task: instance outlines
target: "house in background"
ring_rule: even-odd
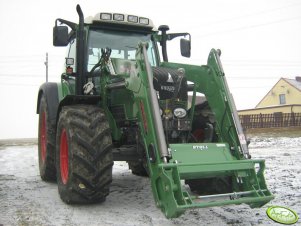
[[[294,79],[280,78],[280,79],[255,107],[254,109],[240,110],[238,113],[240,117],[241,122],[244,128],[259,128],[280,127],[297,126],[301,126],[301,77],[297,77]]]

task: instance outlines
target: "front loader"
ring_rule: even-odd
[[[84,18],[79,4],[77,10],[79,17],[79,24],[62,19],[56,19],[53,31],[53,46],[68,46],[65,67],[60,83],[45,83],[39,89],[37,112],[39,116],[39,162],[41,178],[46,181],[57,180],[60,197],[67,203],[90,203],[104,201],[109,192],[109,188],[112,181],[112,169],[114,161],[127,161],[133,174],[149,176],[155,203],[168,218],[178,217],[188,208],[206,207],[245,203],[253,207],[261,207],[273,198],[265,183],[264,175],[265,165],[264,160],[255,160],[250,157],[247,144],[220,60],[221,51],[212,49],[209,55],[207,65],[198,66],[168,62],[167,45],[169,41],[180,38],[180,48],[182,56],[190,58],[191,38],[190,33],[168,33],[168,26],[163,25],[156,29],[150,19],[133,15],[110,13],[99,13],[94,17]],[[161,57],[159,50],[161,45]]]

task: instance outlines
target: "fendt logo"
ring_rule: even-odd
[[[298,216],[294,211],[288,208],[284,207],[276,206],[272,206],[267,209],[267,212],[266,212],[269,217],[270,218],[276,222],[283,224],[293,224],[297,222],[299,217]]]

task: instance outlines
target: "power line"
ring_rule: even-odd
[[[39,77],[43,78],[42,77],[44,78],[44,72],[42,75],[42,73],[40,74],[0,74],[0,77],[16,77],[20,78],[21,77],[25,78],[34,77]]]
[[[253,77],[246,76],[248,77],[240,76],[233,76],[229,75],[228,77],[226,74],[226,78],[233,79],[247,80],[251,80],[255,79],[253,80],[257,79],[255,80],[261,79],[265,80],[266,78],[266,80],[271,79],[279,79],[281,78],[277,76],[269,77],[266,76],[264,77],[255,76]]]
[[[289,64],[246,64],[234,63],[230,64],[226,63],[223,63],[224,66],[231,67],[231,68],[234,67],[254,67],[258,68],[259,67],[275,67],[280,68],[278,67],[292,68],[296,68],[301,67],[301,63],[299,64],[294,64],[296,65],[292,64],[291,65]]]
[[[230,85],[230,89],[265,89],[272,88],[272,86],[266,86],[256,87],[246,86],[232,87]]]
[[[248,64],[246,65],[253,64],[257,64],[259,65],[264,64],[264,65],[268,64],[273,65],[275,64],[280,65],[278,64],[287,65],[301,65],[301,60],[297,61],[293,61],[277,60],[250,60],[246,59],[244,60],[223,60],[223,63],[230,64]]]
[[[21,58],[25,57],[23,58],[34,57],[39,57],[44,58],[45,56],[45,55],[41,53],[42,54],[32,54],[16,55],[0,55],[0,58]],[[57,54],[53,54],[49,53],[50,56],[55,57],[62,57],[62,55]]]
[[[289,66],[299,67],[301,66],[301,62],[299,63],[281,63],[267,62],[269,61],[265,62],[259,63],[254,62],[246,63],[248,62],[242,63],[243,62],[238,62],[234,63],[236,62],[231,63],[223,62],[223,65],[227,65],[244,66],[254,66],[252,65],[259,66],[286,66],[284,67]]]
[[[293,20],[301,19],[301,17],[299,16],[290,18],[282,19],[276,21],[268,22],[260,24],[250,25],[237,28],[230,29],[221,31],[214,32],[206,34],[200,35],[196,35],[197,38],[201,38],[211,36],[224,34],[228,33],[235,32],[243,30],[253,29],[259,27],[275,24],[281,23]]]
[[[15,86],[30,87],[38,87],[42,84],[29,84],[15,83],[0,83],[0,86]]]
[[[238,16],[227,19],[221,20],[205,25],[206,26],[211,26],[215,24],[219,24],[224,23],[231,21],[235,21],[239,19],[250,17],[259,16],[257,15],[265,14],[281,10],[288,8],[294,7],[300,5],[301,5],[301,3],[296,3],[298,4],[293,3],[295,4],[286,5],[288,6],[279,7],[271,9],[259,11],[254,13],[243,15]]]
[[[0,58],[22,58],[25,57],[23,58],[33,57],[31,58],[36,57],[43,57],[43,55],[41,54],[32,54],[34,55],[29,54],[27,55],[0,55]]]

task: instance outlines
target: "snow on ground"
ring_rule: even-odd
[[[115,226],[154,225],[162,226],[181,225],[280,225],[270,220],[266,215],[266,211],[269,205],[279,205],[291,208],[301,215],[301,137],[273,137],[266,135],[251,137],[250,152],[253,158],[261,158],[266,159],[266,168],[265,175],[269,188],[276,198],[264,207],[252,209],[245,205],[229,206],[187,210],[183,215],[175,219],[166,219],[154,203],[148,178],[135,176],[131,174],[125,162],[115,162],[111,192],[105,203],[81,206],[77,205],[67,205],[60,200],[55,183],[48,183],[41,181],[38,169],[37,145],[15,146],[0,146],[0,225],[111,225]]]

